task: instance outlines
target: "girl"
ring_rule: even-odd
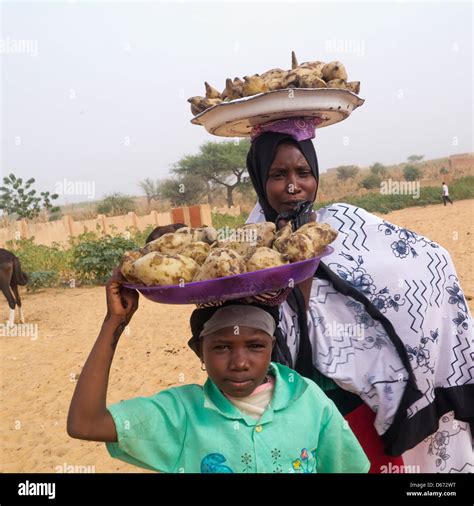
[[[104,441],[111,456],[144,468],[167,473],[258,473],[283,472],[306,473],[368,472],[369,462],[348,425],[333,404],[315,384],[283,365],[270,362],[279,313],[277,308],[231,302],[219,306],[194,310],[191,318],[192,338],[190,343],[200,358],[209,377],[204,386],[189,385],[168,389],[150,397],[139,397],[106,407],[108,377],[116,346],[121,334],[138,307],[138,293],[119,286],[125,281],[117,270],[107,285],[107,313],[98,338],[85,364],[74,393],[68,416],[68,433],[71,437],[94,441]]]

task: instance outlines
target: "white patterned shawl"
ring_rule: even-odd
[[[329,280],[315,278],[312,286],[308,319],[308,330],[313,349],[313,364],[321,372],[346,390],[356,393],[376,412],[375,428],[395,455],[403,453],[404,461],[420,472],[474,472],[474,459],[470,426],[474,419],[474,344],[472,332],[472,320],[449,253],[439,245],[409,230],[395,226],[360,208],[347,204],[337,203],[317,211],[317,221],[327,223],[339,231],[332,254],[323,259],[324,264],[335,274],[364,295],[392,325],[402,350],[400,354],[383,324],[368,314],[363,304],[351,297],[338,292]],[[287,302],[280,307],[280,325],[294,361],[298,350],[298,317]],[[266,221],[258,203],[246,223]],[[409,376],[419,389],[418,396],[409,393]],[[403,355],[408,366],[403,366]]]

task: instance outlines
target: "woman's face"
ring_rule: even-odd
[[[307,200],[314,202],[317,190],[318,184],[304,156],[295,144],[289,143],[283,143],[278,146],[275,158],[270,168],[266,184],[266,189],[267,199],[271,207],[278,213],[291,210],[296,203]]]
[[[220,390],[233,397],[244,397],[249,395],[263,382],[270,363],[273,345],[275,338],[260,330],[243,326],[227,327],[206,336],[202,339],[201,358],[205,364],[207,373]]]

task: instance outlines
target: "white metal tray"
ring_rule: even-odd
[[[253,126],[279,119],[293,117],[319,117],[323,120],[316,128],[322,128],[344,120],[350,115],[352,111],[363,104],[365,101],[349,90],[339,89],[324,89],[291,88],[272,91],[219,104],[211,107],[193,118],[190,123],[204,126],[208,132],[214,135],[228,137],[243,137],[250,136]]]

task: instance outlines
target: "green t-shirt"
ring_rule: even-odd
[[[209,378],[203,386],[195,384],[168,389],[150,397],[139,397],[108,406],[116,427],[119,442],[106,444],[111,456],[143,468],[168,473],[367,473],[371,464],[350,428],[333,403],[316,384],[283,365],[272,362],[270,372],[276,377],[272,400],[259,421],[244,414],[229,401]]]

